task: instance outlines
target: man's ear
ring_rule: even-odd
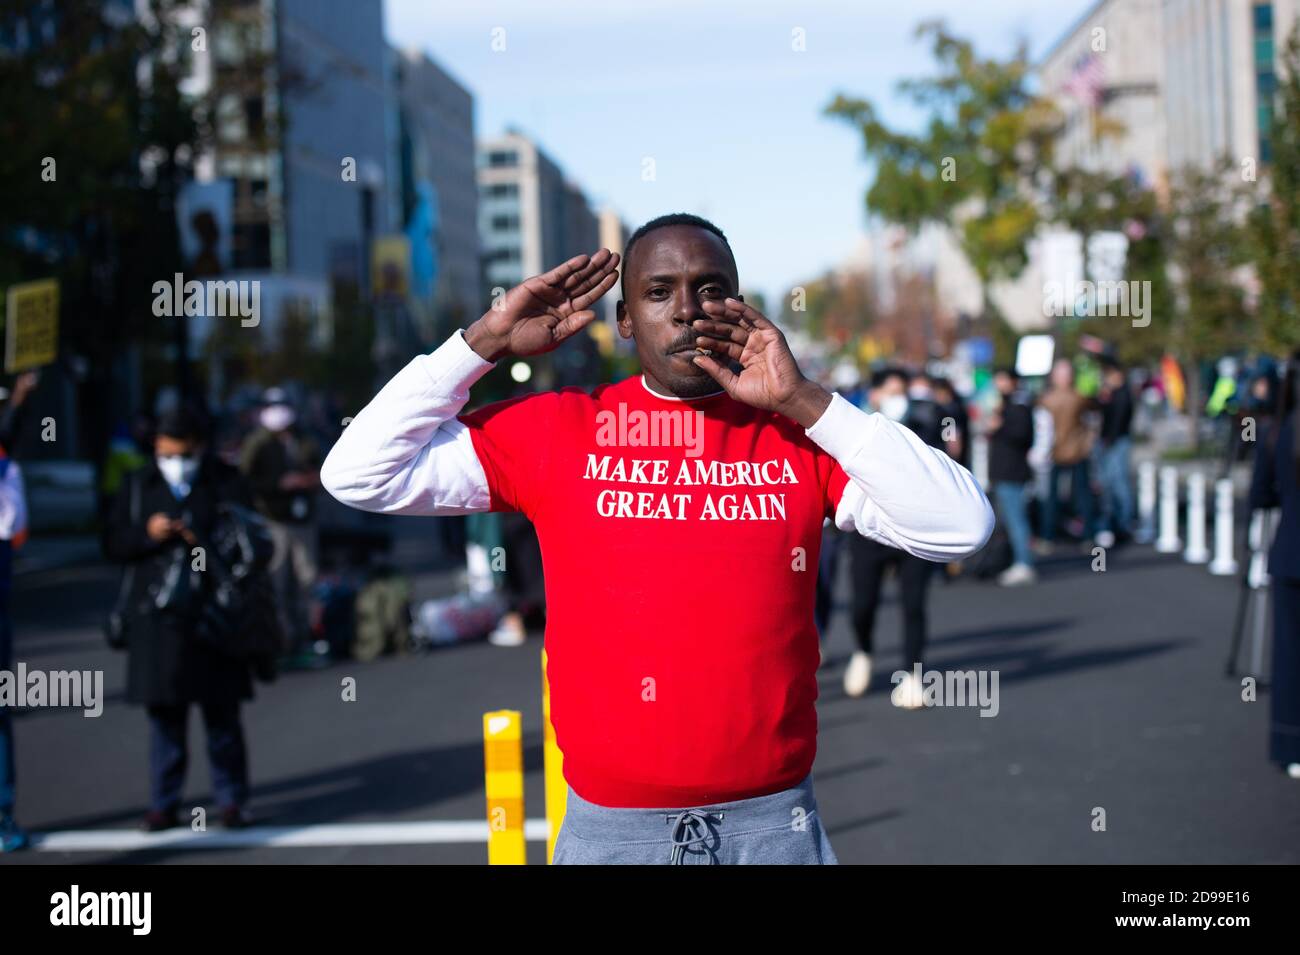
[[[620,336],[626,339],[633,339],[630,317],[627,312],[624,300],[619,299],[616,304],[616,323]]]

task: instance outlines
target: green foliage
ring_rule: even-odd
[[[1289,38],[1280,58],[1278,99],[1271,133],[1272,159],[1268,172],[1268,194],[1255,208],[1250,220],[1250,233],[1261,292],[1258,304],[1258,347],[1275,354],[1285,354],[1300,344],[1300,26],[1298,22]]]
[[[913,231],[931,222],[954,227],[964,252],[983,283],[1018,275],[1026,263],[1025,245],[1041,221],[1031,195],[1035,172],[1050,162],[1056,116],[1052,107],[1031,90],[1028,80],[1032,65],[1023,44],[1009,61],[980,57],[970,42],[951,33],[941,21],[921,23],[916,35],[929,38],[937,72],[930,76],[901,82],[898,90],[930,114],[925,130],[916,134],[889,129],[871,102],[838,94],[825,112],[855,126],[861,133],[867,157],[876,165],[876,176],[866,196],[867,211]]]

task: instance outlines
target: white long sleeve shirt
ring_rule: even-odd
[[[477,355],[458,331],[431,354],[419,356],[398,373],[348,425],[322,465],[321,484],[340,502],[370,512],[416,515],[456,515],[490,510],[489,481],[467,426],[456,418],[468,401],[471,386],[496,364]],[[834,525],[931,561],[959,560],[982,547],[993,529],[992,507],[971,474],[942,451],[928,446],[908,429],[879,414],[864,412],[836,393],[822,417],[803,433],[836,461],[849,478],[834,512]]]

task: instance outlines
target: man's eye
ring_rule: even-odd
[[[711,297],[719,296],[724,294],[722,288],[715,286],[709,286],[702,290],[702,293]]]
[[[657,287],[650,289],[648,294],[653,297],[657,297],[662,295],[667,294],[667,290],[662,287]]]

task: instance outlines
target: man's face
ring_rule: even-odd
[[[187,457],[197,453],[197,442],[192,439],[158,435],[154,441],[155,454],[161,457],[171,457],[178,456]]]
[[[1015,382],[1013,378],[1004,372],[1000,372],[995,375],[995,385],[999,393],[1005,396],[1009,396],[1015,389]]]
[[[720,302],[729,297],[737,298],[737,279],[728,250],[721,239],[704,229],[686,224],[658,228],[641,237],[634,247],[630,262],[625,262],[625,299],[617,304],[618,329],[622,337],[634,339],[646,382],[658,392],[684,398],[696,397],[718,391],[720,387],[710,375],[692,361],[694,342],[699,336],[691,324],[696,318],[708,318],[700,304],[710,300]]]

